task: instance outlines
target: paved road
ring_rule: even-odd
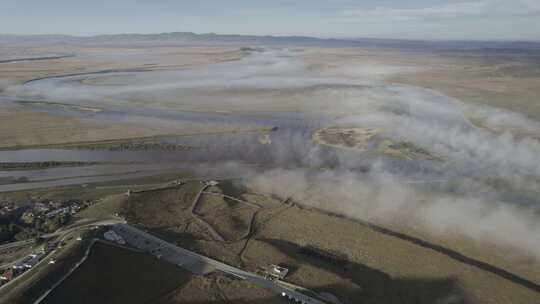
[[[76,222],[71,225],[64,227],[62,227],[56,231],[52,233],[41,235],[41,237],[45,239],[65,234],[71,232],[75,230],[82,229],[86,228],[90,226],[108,226],[122,223],[126,223],[124,219],[116,217],[107,219],[96,220],[92,219],[84,219],[80,221]]]
[[[26,240],[8,243],[0,246],[0,251],[8,249],[10,249],[28,246],[35,244],[37,241],[36,237],[31,239]],[[40,236],[41,238],[48,239],[76,229],[80,227],[75,227],[70,229],[60,230],[52,233],[46,234],[44,234]]]
[[[25,255],[11,262],[0,265],[0,269],[6,269],[11,267],[22,262],[23,260],[27,258],[27,255]]]
[[[30,239],[26,240],[8,243],[0,246],[0,251],[2,251],[8,249],[16,248],[30,245],[35,243],[37,241],[34,239]]]
[[[255,203],[250,202],[243,200],[227,195],[223,193],[207,191],[203,191],[202,193],[204,194],[221,196],[222,197],[239,202],[246,205],[256,208],[261,208],[263,207]]]
[[[70,57],[74,57],[76,55],[59,55],[55,56],[37,57],[18,58],[14,58],[10,59],[0,60],[0,64],[5,63],[11,63],[18,62],[31,61],[50,60],[66,58]]]
[[[272,281],[260,276],[204,256],[198,254],[164,241],[146,232],[129,225],[123,224],[112,225],[112,229],[118,234],[123,237],[126,243],[134,247],[150,253],[173,264],[180,266],[197,275],[203,275],[218,270],[236,277],[253,283],[293,299],[300,303],[325,304],[322,300],[316,299],[298,291],[301,288],[296,288],[289,284],[276,280]]]
[[[59,236],[61,237],[60,242],[61,242],[73,232],[80,230],[86,229],[93,226],[108,226],[117,224],[121,223],[125,223],[125,220],[118,218],[110,218],[112,219],[100,220],[83,220],[72,225],[71,226],[60,229],[53,233],[42,235],[42,237],[46,238],[50,238]],[[35,269],[47,261],[49,257],[53,255],[58,249],[57,247],[45,256],[35,265],[30,269],[26,271],[22,274],[18,276],[6,284],[0,286],[0,291],[4,291],[7,287],[12,285],[23,277],[27,277],[33,274]],[[0,303],[3,303],[3,297],[5,294],[0,293]],[[79,262],[74,268],[73,268],[68,272],[70,273],[83,262]],[[63,276],[62,280],[64,280],[70,274]],[[39,300],[40,301],[45,297],[40,297]],[[48,290],[47,293],[48,293],[54,288]],[[88,254],[86,251],[85,259]],[[28,240],[31,241],[36,241],[34,240]]]
[[[48,239],[66,234],[74,231],[79,229],[83,229],[89,226],[105,226],[112,225],[125,222],[123,219],[115,218],[104,220],[84,220],[81,222],[77,222],[70,226],[61,228],[53,233],[45,234],[39,236],[43,239]],[[38,241],[35,238],[26,240],[8,243],[0,246],[0,251],[10,249],[28,246],[33,245]]]

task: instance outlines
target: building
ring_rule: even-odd
[[[287,274],[288,274],[289,270],[286,268],[276,265],[270,265],[266,271],[266,275],[272,279],[284,279]]]
[[[41,213],[48,212],[50,209],[50,207],[44,203],[43,202],[39,202],[34,205],[34,210],[39,213]]]
[[[7,269],[0,277],[0,281],[7,282],[11,281],[13,278],[13,269]]]
[[[209,180],[211,181],[207,181],[201,182],[204,184],[208,186],[215,186],[219,184],[219,182],[214,180]]]
[[[47,217],[50,218],[60,214],[68,213],[70,212],[70,208],[66,207],[62,208],[60,208],[52,211],[46,214]]]

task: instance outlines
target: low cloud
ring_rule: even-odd
[[[170,111],[190,107],[200,110],[236,111],[275,115],[279,130],[270,134],[272,143],[261,148],[259,144],[241,137],[237,139],[227,138],[214,145],[208,154],[198,153],[192,162],[215,161],[222,172],[241,175],[242,170],[219,165],[226,160],[251,162],[279,168],[262,172],[248,169],[249,185],[265,192],[293,198],[299,202],[353,217],[416,222],[420,220],[439,233],[456,232],[469,236],[513,246],[535,254],[540,252],[540,226],[538,222],[537,194],[540,187],[540,144],[536,140],[518,137],[509,132],[495,132],[472,125],[465,113],[488,125],[508,130],[525,129],[529,132],[540,132],[540,125],[521,115],[499,109],[463,104],[459,101],[434,91],[408,86],[387,84],[381,79],[390,74],[411,72],[411,67],[353,63],[336,64],[327,69],[311,66],[301,59],[302,53],[284,50],[269,50],[252,54],[241,60],[218,64],[199,69],[137,73],[115,73],[41,80],[6,90],[16,97],[41,98],[52,101],[76,102],[108,108],[114,106],[123,110],[131,122],[137,122],[146,108],[161,107]],[[441,162],[400,159],[385,157],[379,153],[358,153],[332,149],[312,143],[311,136],[315,128],[337,126],[383,129],[383,135],[397,143],[409,143],[443,157]],[[465,5],[455,12],[474,11]],[[194,146],[204,146],[203,138]],[[325,168],[324,172],[312,168]],[[417,16],[429,16],[424,12]]]
[[[434,234],[457,233],[497,244],[512,246],[540,258],[540,223],[537,219],[538,208],[511,205],[496,201],[489,201],[470,195],[453,195],[442,193],[421,191],[405,183],[397,177],[389,174],[374,174],[362,175],[348,171],[335,171],[317,172],[302,170],[273,169],[262,173],[253,173],[245,182],[251,187],[264,193],[268,193],[291,199],[302,204],[353,218],[372,221],[392,221],[407,225],[414,223],[425,223]]]

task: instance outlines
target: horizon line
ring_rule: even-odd
[[[58,33],[34,34],[26,34],[4,33],[0,32],[0,36],[27,37],[39,37],[54,36],[76,38],[93,38],[105,36],[136,35],[142,36],[147,35],[181,34],[191,34],[199,36],[207,35],[226,36],[264,37],[271,38],[305,38],[325,40],[342,40],[346,41],[365,40],[369,39],[374,40],[386,40],[418,42],[505,42],[509,43],[513,42],[540,43],[540,39],[512,39],[508,38],[492,39],[474,39],[470,38],[452,39],[439,39],[405,38],[379,37],[369,37],[365,36],[357,37],[322,36],[300,35],[289,34],[285,35],[273,34],[249,34],[227,33],[205,32],[204,33],[188,31],[169,31],[165,32],[153,32],[149,33],[133,32],[127,32],[109,33],[85,35],[62,34]]]

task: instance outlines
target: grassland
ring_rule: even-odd
[[[208,189],[214,194],[203,194],[196,208],[191,204],[203,185],[193,181],[179,187],[124,195],[125,191],[156,187],[164,181],[178,178],[178,173],[131,181],[16,192],[0,193],[0,200],[63,199],[77,198],[98,200],[97,204],[77,215],[84,218],[103,218],[119,212],[132,224],[141,226],[167,240],[216,259],[254,271],[271,264],[280,264],[291,269],[288,281],[319,291],[337,294],[344,303],[534,303],[539,299],[540,267],[538,260],[504,248],[453,235],[433,235],[421,227],[409,227],[391,221],[372,223],[349,219],[307,207],[308,202],[284,202],[282,198],[267,196],[228,182]],[[301,56],[309,71],[340,75],[342,69],[366,64],[383,67],[360,71],[359,75],[373,77],[393,83],[418,86],[437,90],[471,104],[491,105],[516,111],[534,119],[540,119],[540,105],[535,101],[540,91],[540,74],[531,56],[526,59],[431,54],[349,49],[314,49]],[[145,255],[107,246],[97,245],[90,259],[48,299],[49,303],[79,302],[78,295],[84,294],[95,302],[137,303],[141,302],[192,303],[234,302],[239,303],[279,303],[279,297],[241,282],[224,277],[194,277]],[[134,140],[144,142],[138,149],[162,149],[152,144],[166,136],[267,131],[266,128],[243,130],[204,125],[158,122],[103,121],[92,117],[97,107],[75,107],[53,102],[48,106],[83,112],[82,118],[31,111],[30,106],[47,106],[43,104],[24,105],[7,103],[0,105],[0,149],[47,148],[130,149],[129,142]],[[219,47],[183,48],[162,46],[155,49],[161,62],[154,62],[156,56],[147,56],[141,47],[128,48],[139,60],[117,62],[114,58],[86,56],[0,65],[0,82],[19,84],[35,78],[112,69],[168,70],[201,68],[213,63],[237,59],[244,55],[236,49]],[[260,111],[321,111],[328,113],[347,110],[328,103],[326,98],[314,99],[308,108],[302,100],[290,97],[308,90],[240,89],[229,88],[207,92],[208,96],[232,103],[227,112],[246,111],[246,104],[234,105],[237,97],[249,100],[249,106]],[[437,158],[428,152],[404,142],[378,141],[378,131],[333,130],[314,139],[331,147],[355,149],[362,152],[373,148],[375,152],[397,157],[427,159]],[[75,246],[51,271],[37,273],[28,283],[31,288],[20,289],[10,303],[23,303],[31,300],[80,256],[80,247]],[[81,52],[87,55],[126,51],[125,47],[50,46],[28,51],[51,51]],[[222,105],[178,105],[176,94],[171,99],[155,101],[158,106],[178,110],[201,111],[205,110],[224,111]],[[345,256],[347,261],[344,266],[317,255],[305,254],[305,247],[317,248],[318,252]],[[105,77],[102,82],[87,78],[84,83],[93,85],[122,84]],[[223,236],[223,241],[217,240],[191,211]],[[263,144],[269,143],[269,137],[263,134],[258,140]],[[261,207],[249,206],[230,197],[257,204]],[[399,70],[384,71],[388,65],[399,66]],[[340,203],[329,201],[328,206]]]
[[[84,189],[86,196],[100,197],[100,201],[77,216],[88,218],[107,217],[116,213],[126,217],[129,223],[142,227],[167,240],[210,257],[256,272],[270,264],[280,264],[291,269],[288,281],[321,292],[336,294],[343,303],[499,303],[533,303],[540,293],[519,280],[534,282],[539,274],[536,261],[526,258],[509,260],[510,249],[487,246],[462,237],[440,237],[396,223],[369,223],[345,218],[255,192],[236,183],[223,180],[220,185],[206,189],[193,211],[223,236],[224,241],[217,240],[190,213],[195,196],[204,186],[196,181],[175,187],[163,188],[163,184],[134,185],[105,188]],[[220,303],[227,300],[239,303],[279,303],[280,297],[243,282],[220,276],[193,277],[182,270],[163,269],[164,265],[150,256],[115,248],[98,245],[89,260],[52,294],[47,303],[62,303],[73,300],[79,294],[88,292],[90,299],[105,303],[144,303],[148,300],[154,303]],[[346,257],[345,264],[305,253],[305,247],[317,248],[319,252]],[[166,273],[162,284],[146,283],[149,277],[159,277],[161,273]],[[52,191],[51,195],[74,195],[77,189]],[[125,290],[148,290],[144,295],[136,297]],[[123,194],[127,188],[149,190],[127,195]],[[112,288],[120,291],[111,297],[103,298]],[[108,274],[107,279],[98,280],[103,273]]]
[[[38,101],[26,101],[21,95],[17,102],[0,104],[0,148],[18,149],[54,145],[64,145],[72,143],[89,143],[103,141],[117,141],[129,138],[135,138],[173,134],[179,135],[215,132],[217,128],[197,123],[183,124],[157,120],[129,122],[121,122],[96,119],[93,115],[102,112],[101,107],[64,103],[53,100],[48,102]],[[34,79],[66,75],[92,73],[103,71],[135,70],[140,69],[147,71],[188,69],[198,69],[214,63],[239,59],[246,55],[236,47],[182,47],[164,46],[149,49],[139,46],[128,47],[110,46],[42,45],[11,45],[0,48],[0,56],[15,57],[11,54],[56,54],[60,53],[77,54],[77,56],[53,56],[48,60],[15,62],[7,64],[0,64],[0,93],[13,85],[18,85]],[[120,60],[113,54],[117,52],[125,53],[127,51],[140,60]],[[64,110],[81,112],[83,117],[64,115]],[[219,132],[227,132],[244,131],[236,128],[220,127]],[[54,115],[45,111],[44,107],[58,114]],[[147,53],[152,49],[152,57]],[[113,144],[107,143],[109,148]]]
[[[381,133],[382,129],[362,128],[339,128],[329,128],[318,130],[313,134],[313,139],[316,143],[332,147],[350,149],[360,152],[364,152],[368,150],[371,141],[376,135]]]
[[[187,136],[248,132],[266,132],[269,128],[243,128],[222,126],[218,129],[213,126],[195,123],[185,124],[180,123],[172,124],[167,122],[137,123],[118,123],[87,118],[69,117],[48,114],[44,113],[27,111],[14,106],[0,105],[0,149],[5,150],[40,148],[81,149],[132,150],[156,149],[161,150],[183,150],[188,148],[180,145],[155,144],[157,141],[166,137]],[[141,142],[139,145],[131,142]]]
[[[361,153],[366,152],[376,153],[392,157],[410,159],[437,160],[441,158],[424,149],[417,147],[413,143],[401,141],[397,142],[384,137],[383,129],[375,128],[353,128],[331,127],[317,130],[313,134],[312,138],[315,143],[326,146],[339,149],[345,149]]]
[[[42,200],[46,199],[55,200],[66,200],[76,198],[83,200],[97,200],[108,195],[123,193],[131,186],[122,185],[114,186],[100,186],[96,185],[91,187],[73,186],[42,189],[29,190],[25,191],[3,192],[0,193],[0,200],[7,201],[12,201],[16,202],[21,201]]]
[[[540,120],[540,104],[535,101],[540,93],[540,70],[539,65],[540,59],[537,53],[532,52],[527,54],[523,53],[511,54],[503,52],[484,53],[480,51],[458,52],[401,51],[380,49],[376,50],[349,48],[339,49],[319,49],[304,56],[304,62],[314,70],[339,74],[341,69],[352,70],[358,68],[358,75],[375,77],[388,83],[408,85],[430,89],[438,91],[467,103],[479,105],[487,105],[517,112],[536,120]]]
[[[19,170],[31,170],[51,168],[60,167],[68,167],[83,166],[87,166],[99,164],[98,162],[65,162],[49,161],[44,162],[0,162],[0,170],[4,171]]]
[[[58,75],[93,72],[103,70],[116,70],[140,68],[142,67],[149,70],[161,70],[185,68],[197,68],[206,66],[213,63],[239,59],[244,55],[237,47],[204,47],[174,46],[170,45],[162,46],[127,45],[123,46],[101,45],[90,46],[86,45],[43,45],[13,44],[0,49],[0,57],[8,56],[12,58],[21,53],[31,54],[65,53],[79,55],[75,56],[47,60],[19,62],[7,64],[0,66],[0,80],[8,80],[12,82],[19,83],[37,78]],[[124,54],[127,52],[133,55],[131,60],[119,60],[119,56],[114,55],[120,53]],[[147,53],[151,50],[152,56]],[[156,61],[156,57],[161,59]]]
[[[171,265],[147,254],[137,252],[97,242],[94,246],[88,259],[63,283],[42,302],[45,303],[173,303],[221,303],[225,302],[244,303],[282,303],[280,296],[273,295],[266,291],[241,281],[218,275],[212,275],[205,277],[196,277],[179,267]]]
[[[347,219],[297,205],[285,204],[280,200],[250,192],[246,189],[229,186],[208,190],[219,192],[261,205],[261,209],[247,212],[251,208],[215,195],[205,194],[197,211],[226,238],[224,242],[216,241],[189,213],[192,201],[202,185],[195,182],[174,189],[131,195],[127,201],[126,213],[128,221],[147,228],[160,236],[187,248],[229,263],[255,271],[269,264],[287,265],[292,271],[287,280],[312,289],[338,294],[344,303],[434,303],[441,300],[450,303],[461,303],[469,301],[476,303],[504,303],[506,299],[512,299],[512,303],[529,303],[538,297],[538,292],[481,267],[456,258],[451,254],[421,244],[363,223]],[[529,267],[528,271],[504,261],[503,255],[493,255],[484,247],[475,245],[467,240],[436,239],[428,235],[416,234],[419,238],[464,254],[487,259],[497,269],[505,269],[533,282],[538,273],[535,267]],[[345,267],[301,253],[304,246],[313,246],[324,252],[338,253],[349,258]],[[414,237],[416,232],[409,230],[410,234]]]
[[[188,282],[191,278],[190,274],[178,267],[174,267],[149,255],[124,249],[113,247],[98,242],[93,247],[88,259],[65,281],[54,291],[46,297],[44,303],[156,303],[159,298],[169,293],[178,287]]]

